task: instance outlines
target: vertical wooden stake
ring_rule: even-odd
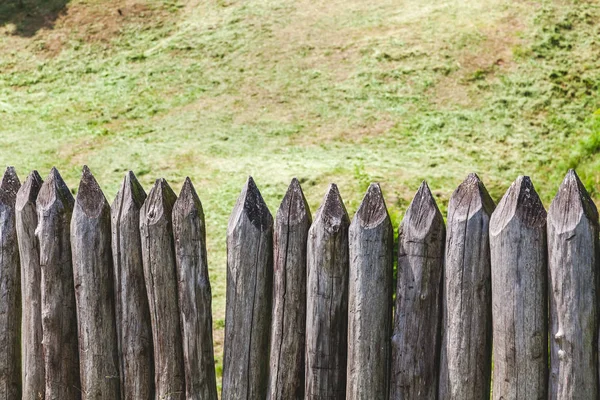
[[[236,203],[229,221],[227,235],[227,290],[222,395],[223,400],[265,399],[267,393],[269,358],[268,350],[271,320],[273,258],[272,234],[273,230],[273,218],[251,176]]]
[[[177,197],[164,179],[159,179],[152,188],[140,212],[140,226],[144,273],[151,317],[154,354],[156,399],[185,399],[185,380],[182,341],[178,301],[178,288],[174,249],[174,242],[172,224],[172,209]]]
[[[122,400],[154,399],[154,362],[151,321],[143,269],[141,239],[139,227],[140,211],[147,195],[131,170],[126,176],[111,208],[112,228],[112,246],[114,269],[116,323],[119,345]]]
[[[45,378],[42,339],[41,288],[41,275],[39,245],[38,240],[35,236],[35,231],[38,221],[36,210],[36,200],[43,182],[38,172],[34,170],[30,173],[22,187],[18,191],[16,201],[16,225],[21,266],[21,280],[22,304],[28,305],[23,308],[21,334],[22,371],[22,399],[43,399],[45,388]]]
[[[346,400],[357,400],[387,399],[389,391],[391,350],[393,277],[393,229],[379,184],[371,184],[349,227],[349,298],[348,321],[348,354]]]
[[[441,349],[442,295],[445,231],[444,221],[427,183],[423,182],[407,210],[399,230],[399,239],[396,304],[392,345],[392,370],[390,399],[395,400],[416,399],[437,400],[440,353]]]
[[[71,221],[71,242],[78,326],[80,368],[82,399],[116,399],[120,397],[120,380],[118,364],[118,348],[115,321],[113,273],[111,242],[111,231],[110,208],[100,187],[87,166],[84,166]]]
[[[547,257],[546,234],[546,211],[533,186],[529,177],[519,177],[510,187],[496,208],[490,220],[490,243],[491,257],[494,374],[493,379],[493,396],[494,400],[513,399],[547,399],[548,368],[547,317]]]
[[[346,394],[347,340],[348,318],[348,287],[349,259],[348,238],[349,218],[336,185],[332,184],[328,191],[309,231],[307,250],[307,312],[306,335],[306,397],[312,400],[345,400]]]
[[[308,232],[312,220],[310,210],[298,181],[295,177],[291,183],[276,214],[274,234],[274,298],[270,354],[270,370],[268,400],[290,399],[303,400],[304,396],[306,304],[307,242]]]
[[[490,254],[489,245],[489,220],[494,208],[494,204],[483,184],[475,174],[470,174],[453,194],[449,202],[447,223],[444,320],[443,324],[444,334],[442,344],[439,398],[449,400],[482,400],[489,399],[490,391],[492,339],[491,288]]]
[[[571,169],[560,186],[559,190],[550,207],[547,221],[550,288],[550,341],[551,358],[549,400],[582,399],[598,400],[599,396],[598,355],[599,304],[598,287],[598,211],[575,172]]]
[[[208,272],[205,221],[202,206],[190,179],[186,178],[179,197],[173,206],[173,226],[175,242],[175,250],[179,287],[179,303],[182,332],[186,387],[186,400],[217,400],[217,396],[212,329],[211,290]]]
[[[4,173],[0,187],[0,399],[16,399],[21,397],[21,357],[20,348],[21,316],[21,296],[20,267],[15,216],[15,207],[17,192],[20,187],[20,182],[13,167],[8,167]]]
[[[40,245],[41,287],[43,343],[45,374],[45,400],[57,399],[66,400],[81,399],[76,310],[70,240],[70,223],[73,210],[74,199],[56,168],[52,168],[48,177],[41,187],[37,200],[38,226],[36,230]]]

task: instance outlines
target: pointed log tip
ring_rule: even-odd
[[[378,226],[384,222],[389,220],[389,216],[384,198],[379,183],[371,183],[354,217],[357,222],[362,226],[366,228],[372,228]]]
[[[294,224],[307,218],[310,223],[312,220],[310,210],[299,181],[294,177],[291,181],[277,212],[277,219],[285,224]]]
[[[28,202],[35,203],[39,192],[43,183],[43,181],[37,170],[33,170],[27,177],[24,183],[21,187],[17,193],[16,205],[18,209],[22,209]]]
[[[510,186],[498,204],[492,215],[490,222],[490,232],[497,235],[515,217],[524,225],[531,228],[545,226],[547,213],[541,200],[529,176],[519,176]]]
[[[434,215],[439,215],[443,222],[443,218],[439,209],[436,201],[425,179],[421,184],[409,206],[407,210],[407,215],[410,211],[410,215],[424,213],[420,210],[426,210],[428,211],[433,210]]]
[[[101,212],[103,208],[108,206],[108,203],[97,181],[88,167],[84,164],[78,191],[76,198],[76,202],[85,214],[91,217],[97,217]]]
[[[249,176],[245,184],[237,204],[236,208],[241,207],[240,211],[247,215],[248,218],[254,226],[262,230],[268,229],[272,224],[273,218],[252,176]]]
[[[2,198],[3,202],[9,201],[8,202],[14,205],[16,198],[17,193],[21,186],[21,184],[14,167],[8,166],[5,171],[0,185],[0,189],[2,193]]]
[[[458,187],[451,196],[448,209],[460,209],[464,208],[474,210],[473,206],[479,203],[481,207],[487,214],[491,215],[495,208],[495,204],[485,186],[476,173],[470,173],[467,177]]]
[[[194,186],[190,178],[186,177],[178,198],[174,206],[174,210],[177,209],[188,210],[197,209],[201,211],[202,209],[201,203]]]
[[[47,179],[43,183],[38,194],[37,203],[43,207],[47,207],[57,201],[61,202],[66,208],[71,209],[73,208],[75,200],[71,192],[56,167],[52,167]]]
[[[550,206],[549,215],[566,225],[568,216],[581,210],[588,220],[594,225],[598,226],[598,212],[596,207],[588,192],[574,169],[570,169],[563,180],[555,197]]]
[[[139,210],[142,206],[147,196],[145,191],[140,183],[134,173],[130,170],[125,174],[120,188],[113,202],[111,209],[118,213],[124,203],[131,201],[135,206],[135,208]]]
[[[336,184],[331,183],[328,190],[317,213],[315,220],[324,219],[327,225],[331,225],[333,227],[340,227],[342,224],[349,225],[349,219],[348,214]]]

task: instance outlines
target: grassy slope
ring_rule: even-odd
[[[596,197],[600,143],[598,33],[599,6],[593,2],[555,1],[446,0],[433,3],[421,0],[333,1],[318,5],[307,0],[281,0],[185,2],[148,0],[73,0],[61,12],[62,0],[55,0],[36,6],[25,0],[29,15],[4,2],[0,7],[0,32],[0,161],[15,165],[23,176],[33,167],[44,173],[55,164],[75,189],[83,162],[91,166],[111,200],[126,170],[133,169],[148,190],[156,177],[163,176],[178,190],[186,175],[193,177],[206,212],[218,345],[222,339],[225,275],[225,232],[228,215],[248,173],[254,176],[273,214],[292,176],[299,176],[314,212],[329,182],[337,182],[350,212],[354,212],[369,181],[380,180],[396,225],[421,180],[427,178],[443,210],[453,189],[470,170],[478,172],[496,200],[518,174],[530,174],[547,205],[567,168],[576,167]],[[33,20],[46,24],[40,30],[32,29]],[[57,14],[55,24],[47,20]]]

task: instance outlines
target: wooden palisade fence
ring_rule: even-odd
[[[529,178],[519,176],[496,206],[476,174],[469,175],[450,198],[446,225],[426,182],[420,186],[399,227],[397,249],[397,278],[394,283],[394,232],[380,187],[372,184],[352,220],[335,185],[331,185],[313,219],[298,180],[293,180],[274,219],[253,180],[249,178],[232,212],[227,231],[227,282],[222,399],[398,400],[409,399],[584,399],[599,400],[599,230],[597,209],[574,171],[569,171],[547,213]],[[89,169],[84,167],[76,199],[54,167],[44,182],[34,170],[21,186],[14,168],[7,169],[0,185],[0,399],[218,399],[212,333],[211,296],[207,260],[205,217],[199,197],[187,178],[178,197],[163,178],[158,180],[147,195],[131,171],[127,175],[111,207]]]

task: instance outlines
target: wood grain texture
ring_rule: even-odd
[[[76,308],[70,240],[70,224],[74,203],[72,195],[56,168],[52,168],[48,177],[40,189],[36,203],[38,222],[36,233],[40,246],[41,288],[43,342],[45,377],[45,400],[68,400],[81,398]]]
[[[307,245],[308,232],[312,219],[310,210],[298,181],[295,177],[291,183],[276,214],[274,233],[274,298],[271,338],[269,387],[267,398],[271,400],[285,399],[296,400],[304,399],[306,303]]]
[[[20,187],[20,182],[13,167],[9,167],[5,170],[0,187],[0,399],[13,400],[21,397],[21,355],[20,351],[21,319],[21,296],[20,265],[15,217],[16,211],[15,205],[17,193]]]
[[[152,188],[140,212],[140,226],[144,273],[151,317],[154,355],[156,399],[185,399],[185,378],[180,318],[178,300],[178,282],[174,248],[174,242],[172,224],[172,209],[177,197],[164,179],[159,179]]]
[[[111,228],[110,207],[100,187],[88,167],[84,165],[71,221],[71,243],[77,312],[80,370],[82,399],[116,399],[120,397],[120,383],[117,336],[115,320],[113,274],[113,263],[111,247]]]
[[[550,400],[582,399],[599,399],[598,366],[598,331],[599,327],[598,314],[598,211],[575,172],[571,170],[564,179],[549,209],[547,221],[549,274],[550,282],[550,343],[551,357],[549,395]]]
[[[348,231],[350,221],[336,185],[332,184],[329,188],[310,228],[307,247],[307,299],[305,396],[309,400],[344,400],[346,395],[347,340],[348,318],[348,290],[349,268]]]
[[[483,184],[475,174],[470,174],[452,195],[448,208],[444,297],[444,314],[439,397],[443,399],[478,400],[489,399],[490,390],[492,343],[491,287],[490,253],[489,248],[489,220],[494,208],[494,204]]]
[[[394,232],[379,184],[371,184],[349,227],[349,276],[348,335],[348,354],[346,396],[346,400],[387,400],[389,393],[391,349],[393,290],[393,256]]]
[[[494,368],[493,373],[493,396],[495,400],[518,399],[547,399],[548,370],[547,313],[547,267],[546,212],[529,177],[519,177],[510,187],[496,208],[490,220],[490,239],[492,291],[493,341]]]
[[[119,191],[111,207],[112,233],[112,245],[114,272],[116,326],[119,346],[121,385],[121,396],[123,400],[154,399],[154,360],[150,312],[144,278],[141,241],[139,226],[140,218],[140,210],[146,198],[146,193],[132,172],[130,170],[126,175]]]
[[[38,221],[36,209],[36,200],[43,182],[38,172],[34,170],[29,175],[17,193],[16,202],[16,213],[15,217],[21,268],[21,292],[22,304],[28,305],[22,309],[21,339],[22,368],[21,377],[23,399],[44,399],[45,378],[42,342],[41,287],[41,275],[39,245],[38,240],[35,235],[35,231]]]
[[[392,344],[392,365],[390,399],[397,400],[416,399],[437,400],[438,379],[441,345],[442,306],[442,292],[444,264],[445,228],[443,217],[426,182],[423,182],[407,210],[399,229],[396,303]]]
[[[209,279],[206,246],[206,232],[203,208],[190,179],[186,179],[178,199],[173,206],[173,225],[175,244],[175,250],[179,290],[179,303],[182,333],[186,389],[186,400],[217,400],[217,393],[214,358],[212,329],[211,288]]]
[[[269,343],[271,320],[273,261],[273,218],[252,178],[250,176],[237,201],[230,218],[227,233],[227,278],[226,311],[222,395],[223,400],[243,400],[264,399],[267,393],[269,360]]]

